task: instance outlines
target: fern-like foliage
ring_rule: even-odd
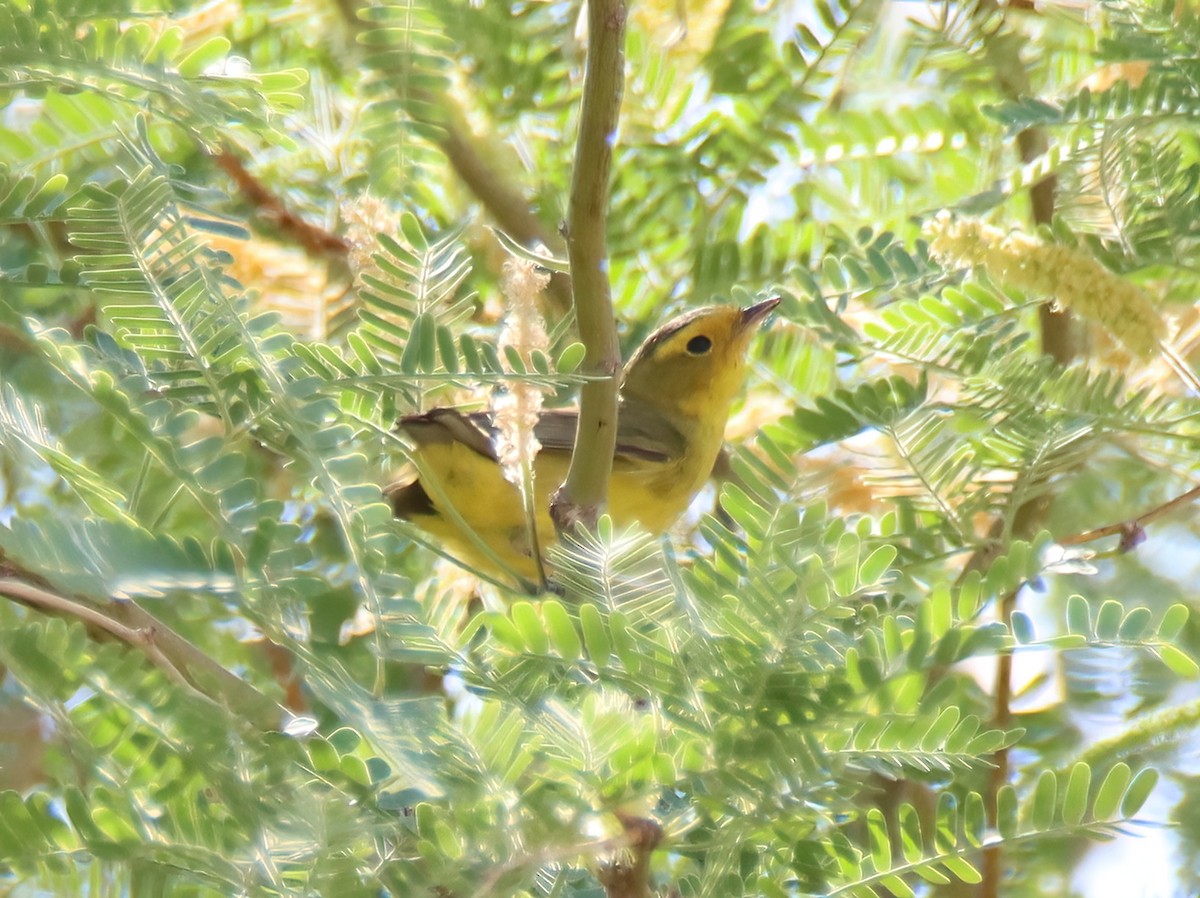
[[[290,108],[298,97],[293,90],[306,80],[298,70],[267,77],[245,77],[208,71],[223,62],[230,45],[225,37],[216,37],[195,46],[186,46],[182,30],[167,28],[158,33],[145,22],[121,29],[121,17],[130,13],[129,4],[99,0],[85,3],[41,4],[34,9],[8,4],[0,15],[5,74],[21,89],[32,90],[98,91],[113,99],[134,103],[149,101],[185,126],[207,137],[218,123],[237,117],[266,128],[271,107]],[[221,82],[222,90],[204,90],[205,85]]]
[[[984,803],[979,793],[968,793],[961,805],[953,795],[941,794],[933,822],[924,825],[915,807],[901,804],[891,825],[880,810],[872,810],[865,821],[870,840],[870,851],[861,851],[845,836],[828,842],[828,868],[835,871],[826,894],[915,894],[911,881],[943,885],[956,881],[973,885],[983,880],[977,866],[966,859],[986,843],[988,825]],[[1010,788],[999,793],[997,828],[1002,837],[1017,842],[1026,837],[1112,834],[1119,828],[1118,819],[1136,814],[1158,779],[1151,770],[1131,779],[1129,768],[1121,764],[1111,769],[1095,790],[1091,790],[1092,770],[1082,763],[1072,769],[1066,783],[1061,785],[1052,770],[1042,774],[1032,795],[1022,802]],[[893,844],[899,844],[900,851],[893,854]]]
[[[126,182],[113,184],[110,190],[93,189],[70,213],[75,228],[70,235],[71,242],[86,253],[78,257],[83,267],[81,282],[99,293],[117,296],[107,310],[120,334],[147,358],[167,360],[188,368],[193,377],[204,380],[215,395],[214,369],[232,370],[243,351],[229,322],[218,268],[203,257],[205,248],[200,236],[190,228],[167,179],[146,166]]]
[[[1196,214],[1194,18],[1175,3],[1107,6],[1107,19],[1088,21],[1073,8],[939,5],[926,13],[872,1],[821,0],[799,14],[771,4],[635,4],[628,21],[627,87],[612,173],[608,273],[627,351],[678,309],[780,295],[779,316],[753,344],[721,481],[670,534],[656,539],[619,520],[564,537],[547,551],[548,591],[519,596],[462,575],[415,525],[395,521],[380,488],[406,450],[394,419],[466,391],[534,382],[557,404],[582,380],[569,316],[551,327],[551,346],[524,355],[494,340],[503,259],[483,225],[503,211],[463,165],[479,159],[551,242],[566,208],[588,43],[573,3],[396,3],[362,9],[174,4],[168,13],[118,0],[39,0],[0,8],[0,534],[0,886],[77,896],[99,887],[169,895],[598,895],[631,870],[645,889],[685,896],[913,895],[993,877],[994,892],[1035,891],[1074,867],[1083,839],[1114,839],[1143,821],[1143,805],[1195,725],[1195,707],[1167,705],[1178,680],[1198,675],[1188,608],[1198,402],[1150,360],[1113,359],[1104,344],[1064,365],[1039,352],[1044,297],[938,263],[919,224],[945,207],[1025,230],[1024,191],[1053,174],[1059,218],[1043,236],[1087,253],[1190,323]],[[267,226],[274,242],[293,240],[290,219],[331,238],[280,253],[340,297],[320,329],[285,327],[269,298],[295,271],[243,264]],[[1063,686],[1027,715],[978,673],[1046,662],[1034,683]],[[1087,714],[1100,707],[1117,734],[1095,742]],[[1122,75],[1106,84],[1090,71],[1112,63]],[[226,154],[242,161],[244,177],[227,180]]]
[[[469,270],[469,262],[456,234],[450,233],[430,243],[410,216],[401,220],[404,243],[388,235],[380,235],[381,249],[372,257],[376,268],[363,274],[364,288],[361,293],[362,336],[380,358],[398,363],[402,371],[435,370],[432,360],[426,357],[435,343],[412,332],[440,325],[446,329],[461,323],[472,310],[471,296],[460,293],[460,288]],[[456,366],[457,353],[443,353],[442,363]],[[439,331],[435,341],[453,340],[453,331]]]

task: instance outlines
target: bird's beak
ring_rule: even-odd
[[[781,297],[773,297],[741,310],[739,322],[739,329],[745,331],[749,330],[761,324],[765,319],[781,302]]]

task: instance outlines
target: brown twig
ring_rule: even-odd
[[[252,174],[248,171],[240,158],[230,148],[225,148],[213,157],[217,165],[231,177],[243,197],[257,210],[259,214],[314,257],[348,255],[350,245],[340,237],[305,221],[287,208],[284,202],[269,190]]]
[[[606,501],[616,436],[618,376],[621,364],[608,273],[606,225],[611,163],[624,83],[624,39],[627,10],[624,0],[589,0],[588,9],[588,40],[579,131],[576,146],[569,205],[567,239],[579,335],[586,348],[583,372],[596,378],[582,385],[576,442],[566,479],[551,499],[551,516],[559,532],[571,531],[578,525],[593,528]]]
[[[228,708],[262,730],[279,730],[287,716],[286,711],[247,682],[236,676],[158,619],[132,601],[113,601],[100,605],[52,591],[37,576],[22,571],[6,560],[0,567],[0,594],[28,607],[49,614],[77,619],[89,628],[117,639],[142,653],[172,681],[196,695],[219,706]]]
[[[997,729],[1006,730],[1011,724],[1012,673],[1013,655],[1010,651],[999,655],[996,660],[996,675],[992,725]],[[1001,788],[1007,783],[1009,776],[1009,749],[1005,747],[997,750],[992,757],[992,765],[988,772],[986,812],[988,824],[993,830],[997,827],[999,814],[998,799]],[[990,898],[999,894],[999,887],[1002,876],[1002,855],[999,845],[990,845],[983,850],[980,892]],[[1017,605],[1017,591],[1012,591],[1003,597],[999,606],[1000,618],[1008,626]]]
[[[87,625],[103,631],[129,644],[143,646],[151,644],[153,640],[144,632],[135,630],[108,617],[92,607],[14,578],[0,579],[0,593],[16,600],[22,604],[65,616],[74,617]],[[170,665],[172,678],[180,678],[179,671]]]
[[[1200,498],[1200,486],[1196,486],[1158,506],[1130,520],[1123,521],[1086,531],[1056,540],[1059,545],[1070,546],[1083,544],[1115,535],[1121,535],[1123,550],[1128,550],[1142,540],[1144,525]]]
[[[1079,329],[1069,312],[1044,301],[1038,309],[1042,351],[1061,365],[1067,365],[1079,352]],[[1058,178],[1053,174],[1048,174],[1029,188],[1032,217],[1035,224],[1049,224],[1053,219]],[[1018,134],[1017,140],[1022,162],[1030,163],[1048,151],[1049,145],[1044,129],[1027,129]]]

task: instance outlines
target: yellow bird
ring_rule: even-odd
[[[616,442],[606,510],[618,526],[636,522],[655,535],[666,530],[683,512],[711,474],[723,444],[724,430],[733,402],[744,384],[746,352],[753,334],[781,300],[772,298],[743,309],[731,306],[706,307],[678,317],[655,331],[636,351],[623,371]],[[448,501],[484,544],[513,572],[533,580],[537,575],[520,491],[502,474],[495,443],[497,433],[492,412],[462,413],[452,408],[442,408],[402,418],[396,426],[414,443],[417,468],[436,479],[436,486],[414,478],[386,488],[397,517],[410,520],[435,537],[448,551],[484,571],[496,573],[497,564],[457,527],[443,505]],[[549,514],[549,496],[564,481],[576,435],[577,409],[542,411],[533,432],[541,446],[534,463],[538,543],[544,550],[555,534]]]

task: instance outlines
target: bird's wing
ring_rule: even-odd
[[[645,413],[637,407],[622,403],[619,413],[615,455],[618,459],[664,462],[682,457],[685,447],[684,440],[677,430],[659,416]],[[544,449],[568,452],[573,449],[578,421],[578,411],[574,409],[546,410],[539,417],[534,434]]]
[[[493,427],[490,413],[481,413],[464,414],[453,408],[437,408],[423,414],[404,416],[396,426],[419,446],[426,446],[441,443],[460,443],[495,462],[499,458],[492,442]]]
[[[494,461],[499,459],[493,441],[496,430],[493,412],[462,413],[452,408],[438,408],[423,414],[401,418],[397,426],[419,446],[457,442]],[[685,452],[685,441],[681,434],[659,415],[630,403],[622,403],[619,414],[616,453],[618,459],[664,462],[680,458]],[[541,412],[534,430],[535,437],[544,449],[569,453],[574,447],[578,418],[578,409],[554,409]]]
[[[453,408],[438,408],[422,414],[405,416],[397,422],[396,429],[401,431],[419,447],[461,444],[494,463],[499,459],[492,442],[490,422],[486,413],[464,414]],[[384,492],[391,503],[397,517],[407,519],[423,515],[437,515],[437,508],[422,484],[415,470],[410,469],[405,476],[385,487]]]
[[[684,436],[658,413],[626,400],[621,405],[618,421],[617,450],[618,457],[664,462],[674,461],[683,457],[688,447]]]
[[[540,412],[534,430],[534,435],[543,448],[553,451],[570,452],[574,448],[578,418],[578,409],[553,409]]]

